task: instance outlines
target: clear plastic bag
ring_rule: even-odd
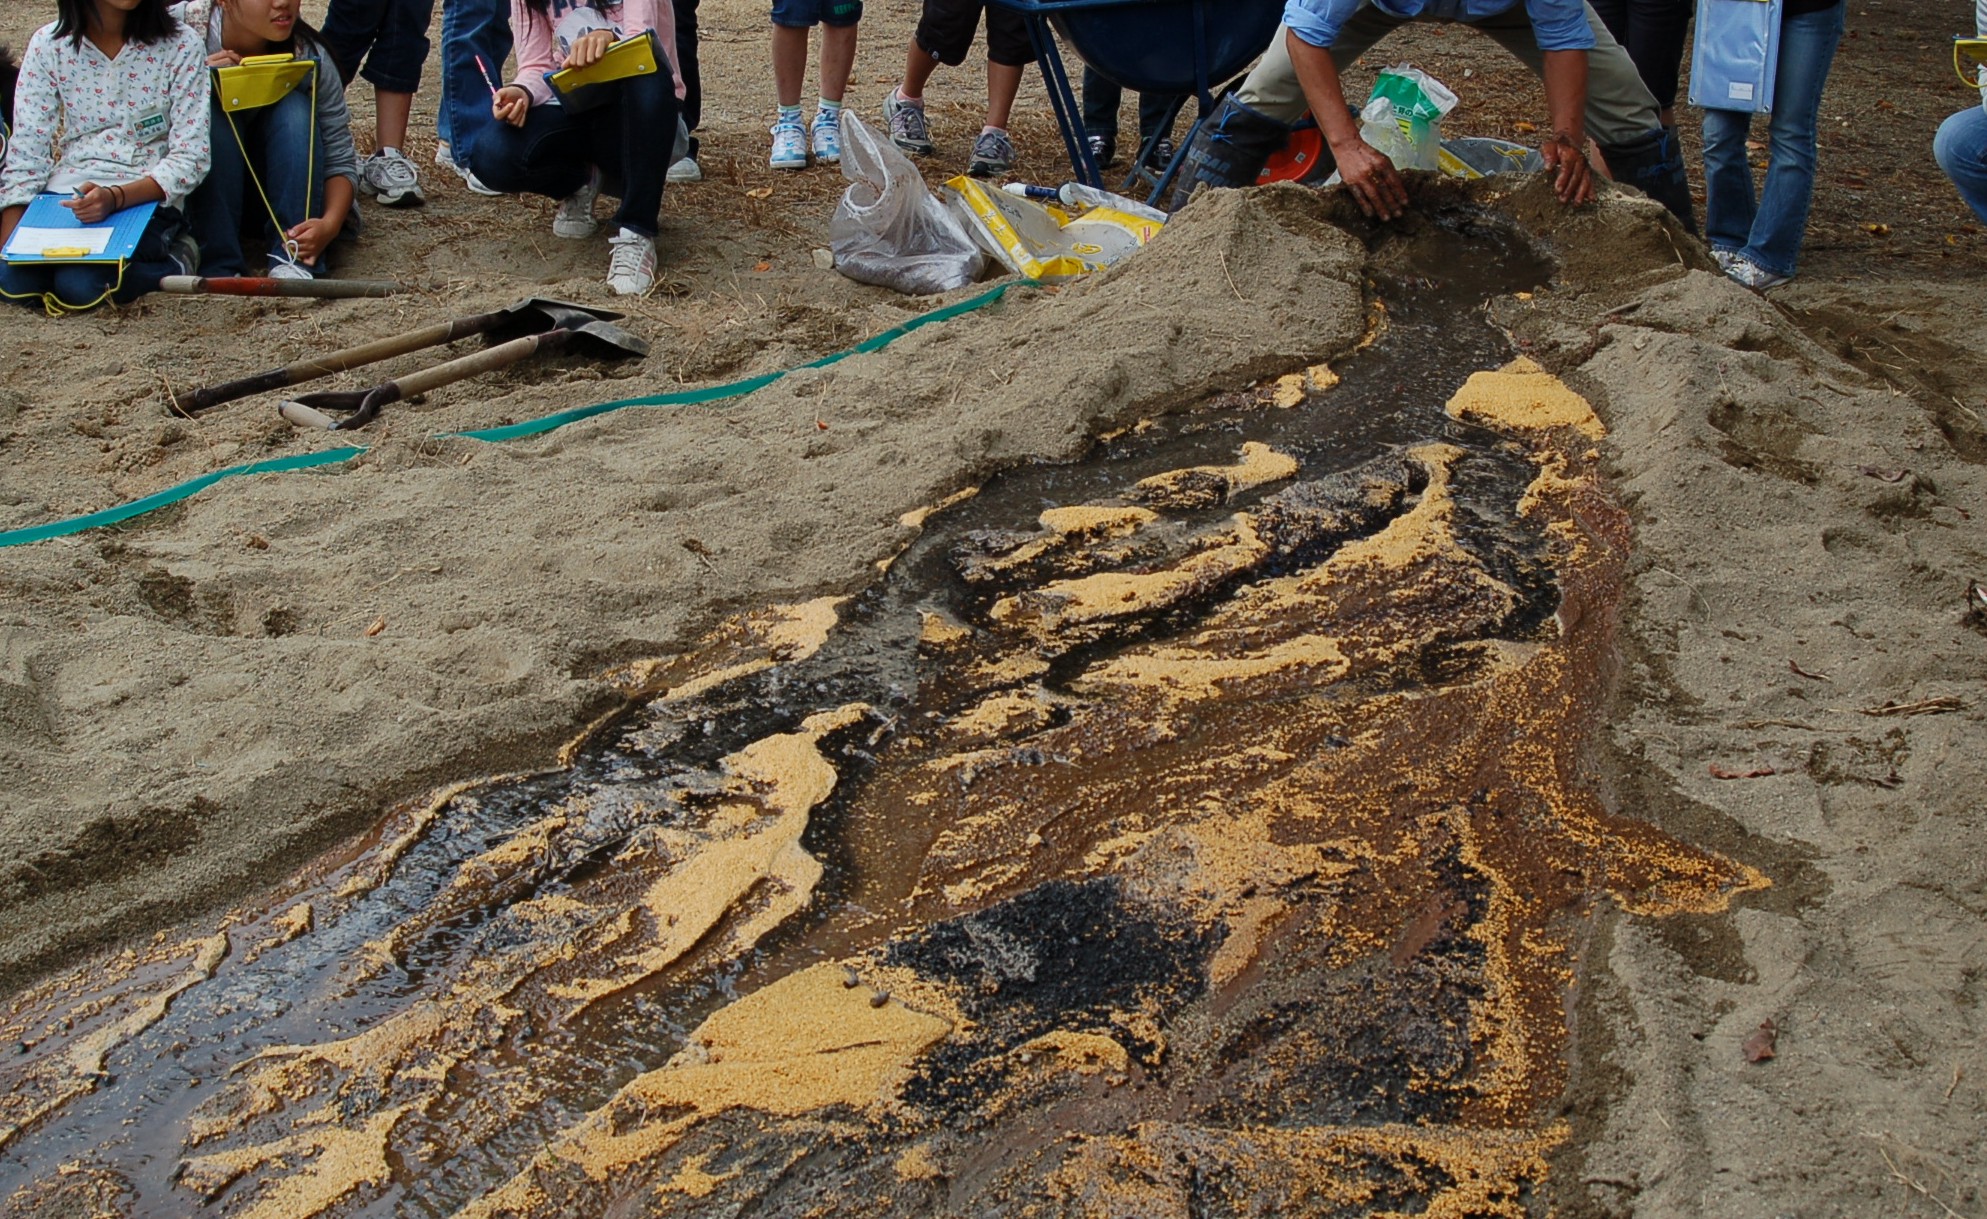
[[[830,222],[830,246],[837,270],[855,280],[914,295],[927,295],[966,286],[977,278],[985,262],[981,250],[948,209],[930,192],[915,165],[886,138],[879,138],[846,107],[841,113],[842,171],[850,183]]]

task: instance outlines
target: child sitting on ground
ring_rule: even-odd
[[[776,169],[799,169],[807,167],[810,148],[817,163],[832,164],[840,161],[839,118],[855,55],[862,0],[773,0],[771,16],[773,25],[772,52],[777,104],[769,165]],[[810,29],[817,23],[824,25],[819,67],[820,89],[818,109],[806,129],[802,126],[801,95],[806,66]]]
[[[432,20],[434,0],[331,0],[321,35],[345,84],[349,85],[364,59],[363,77],[374,86],[376,144],[374,153],[361,165],[359,187],[387,207],[420,206],[425,200],[413,162],[404,155],[412,104],[431,45],[426,33]]]
[[[97,224],[130,206],[158,203],[136,252],[127,265],[9,262],[0,267],[0,296],[53,311],[89,309],[108,300],[124,302],[155,289],[166,274],[192,274],[197,260],[178,208],[205,177],[210,163],[209,89],[201,41],[172,17],[164,0],[57,0],[58,19],[34,33],[23,58],[15,103],[15,130],[0,176],[0,247],[12,236],[29,204],[41,192],[72,195],[65,203],[84,224]]]
[[[518,35],[516,80],[494,93],[491,112],[501,121],[479,136],[471,154],[474,178],[499,192],[539,194],[561,200],[552,225],[555,236],[582,240],[597,231],[594,202],[609,179],[618,183],[621,204],[613,219],[607,284],[619,295],[642,294],[654,284],[660,206],[678,120],[682,86],[675,73],[674,18],[669,0],[513,0],[513,25]],[[590,86],[604,99],[577,112],[558,97],[546,77],[555,70],[593,66],[617,41],[647,32],[655,34],[661,70]]]
[[[251,57],[285,53],[317,63],[312,76],[272,105],[227,113],[217,92],[211,104],[213,169],[188,202],[188,220],[202,251],[202,275],[235,276],[250,273],[241,242],[245,220],[267,250],[267,273],[274,278],[311,278],[326,271],[325,250],[344,228],[352,206],[358,170],[342,83],[315,31],[300,18],[297,0],[184,0],[172,10],[181,21],[205,36],[208,66],[223,70]]]

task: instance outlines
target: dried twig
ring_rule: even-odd
[[[1217,252],[1219,262],[1229,285],[1238,302],[1247,304],[1246,299],[1240,291],[1229,269],[1225,255],[1225,251],[1219,250]]]
[[[1956,696],[1940,696],[1901,704],[1888,701],[1880,706],[1858,709],[1860,714],[1873,717],[1904,717],[1945,713],[1965,710],[1965,704]]]

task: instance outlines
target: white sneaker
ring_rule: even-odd
[[[672,163],[666,172],[666,182],[674,184],[681,184],[701,182],[703,177],[700,165],[694,157],[686,156]]]
[[[772,143],[768,166],[775,169],[805,169],[808,164],[808,141],[806,129],[799,120],[782,120],[771,127]]]
[[[360,175],[360,189],[366,194],[375,196],[382,205],[392,207],[418,206],[426,202],[419,184],[418,174],[412,162],[397,150],[387,149],[375,153],[362,164]]]
[[[600,192],[601,176],[597,168],[591,171],[588,182],[578,190],[560,201],[552,225],[555,236],[568,239],[582,239],[592,236],[599,228],[593,214],[595,202]]]
[[[315,278],[309,270],[296,263],[272,258],[268,267],[268,278],[280,280],[309,280]]]
[[[607,283],[616,295],[639,295],[647,293],[654,285],[657,257],[654,240],[622,227],[610,241],[610,259]]]

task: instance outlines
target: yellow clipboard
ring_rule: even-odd
[[[1966,71],[1970,66],[1977,72],[1987,65],[1987,38],[1955,37],[1953,56],[1954,68],[1962,82],[1969,87],[1983,87],[1987,82],[1977,77],[1969,77]]]
[[[311,77],[317,66],[314,60],[299,60],[288,54],[247,57],[239,65],[213,69],[214,95],[226,112],[231,113],[270,106],[282,100]]]
[[[652,31],[643,32],[613,44],[596,63],[585,68],[568,68],[549,74],[546,79],[568,105],[575,104],[577,94],[586,87],[658,72],[662,60]]]

